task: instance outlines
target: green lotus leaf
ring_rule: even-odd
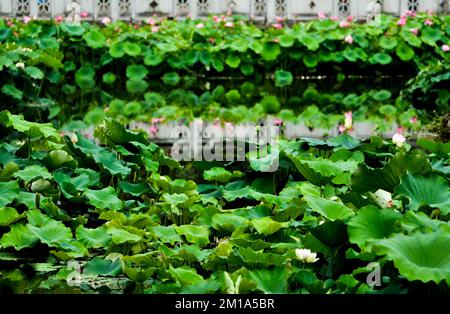
[[[305,195],[304,198],[307,203],[310,207],[312,211],[320,214],[328,219],[333,221],[338,219],[340,220],[344,220],[354,215],[354,212],[349,208],[343,204],[339,202],[325,199],[310,195]]]
[[[261,104],[264,109],[266,113],[273,114],[277,113],[280,111],[281,107],[281,105],[278,99],[275,95],[267,95],[261,100]]]
[[[22,180],[27,184],[37,178],[47,179],[51,179],[52,175],[50,174],[46,168],[37,165],[33,165],[27,167],[22,170],[15,173],[13,176]]]
[[[352,48],[347,47],[343,52],[344,57],[349,61],[352,62],[356,62],[359,58],[359,56],[356,50]]]
[[[163,54],[158,53],[157,51],[150,50],[145,54],[144,59],[144,64],[148,66],[156,66],[160,64],[164,61],[164,57]]]
[[[84,26],[70,23],[62,23],[60,26],[61,30],[65,32],[71,36],[81,36],[84,34],[85,30]]]
[[[43,192],[50,189],[51,187],[51,183],[47,180],[43,179],[39,179],[37,180],[32,182],[31,187],[31,191],[34,192]]]
[[[104,112],[103,108],[97,107],[89,111],[88,111],[84,117],[84,121],[85,121],[87,125],[98,125],[105,119],[106,115],[105,110]]]
[[[151,191],[149,185],[145,183],[132,183],[125,181],[120,181],[118,185],[118,186],[123,192],[131,195],[137,197],[150,192]]]
[[[256,230],[259,234],[269,235],[274,233],[281,229],[286,227],[288,223],[281,223],[273,220],[272,218],[268,217],[261,217],[263,218],[255,219],[251,220],[251,224]]]
[[[240,38],[238,37],[237,39],[232,42],[230,47],[231,49],[232,50],[237,51],[242,53],[246,52],[249,46],[249,43],[247,39],[242,37]]]
[[[258,290],[268,294],[282,294],[287,293],[288,284],[287,281],[288,276],[286,267],[276,267],[271,269],[254,270],[249,272],[250,277],[255,283]]]
[[[399,43],[396,49],[396,53],[399,58],[403,61],[409,61],[415,56],[415,52],[414,51],[408,44],[404,43]]]
[[[90,90],[94,88],[96,84],[94,76],[95,76],[95,70],[90,66],[82,66],[75,74],[75,81],[79,87],[83,89],[84,90]]]
[[[319,42],[312,36],[307,34],[302,34],[299,38],[300,42],[308,48],[308,50],[312,51],[316,51],[320,46]]]
[[[378,91],[372,95],[373,99],[374,99],[378,101],[382,102],[386,101],[390,99],[392,95],[390,91],[386,90],[380,90]]]
[[[36,79],[43,79],[44,75],[43,71],[36,67],[32,66],[27,66],[24,70],[31,78]]]
[[[314,68],[318,65],[319,59],[315,54],[308,53],[303,56],[303,63],[309,68]]]
[[[396,190],[394,195],[399,195],[406,196],[410,201],[409,208],[415,211],[422,207],[427,205],[433,208],[439,208],[444,216],[450,212],[450,190],[447,181],[443,178],[436,175],[428,177],[415,175],[409,173],[404,177],[402,178],[400,184]]]
[[[254,73],[254,69],[255,70],[253,65],[248,63],[243,63],[245,64],[241,64],[240,69],[242,74],[245,74],[243,75],[248,76]]]
[[[206,66],[210,66],[212,62],[213,58],[212,54],[210,52],[206,50],[201,50],[199,54],[199,59],[202,64]]]
[[[425,283],[431,281],[438,283],[444,280],[450,286],[450,254],[447,253],[450,246],[450,234],[447,232],[439,231],[426,234],[415,234],[410,236],[398,234],[388,239],[378,241],[376,245],[382,249],[389,259],[393,260],[395,267],[399,270],[400,274],[410,281],[418,280]]]
[[[275,78],[276,86],[278,87],[282,87],[291,85],[293,81],[293,76],[291,72],[286,71],[282,70],[279,70],[275,72]]]
[[[107,231],[112,237],[112,242],[116,244],[131,243],[136,243],[142,240],[144,232],[142,230],[129,228],[126,229],[117,227],[110,227]],[[138,231],[140,232],[136,232],[136,230]]]
[[[96,30],[91,30],[90,32],[84,33],[83,38],[86,42],[88,46],[94,49],[96,49],[104,47],[106,43],[106,38],[100,31]]]
[[[436,46],[436,43],[441,40],[442,36],[442,32],[439,29],[430,27],[426,27],[421,33],[421,37],[422,41],[431,46]]]
[[[52,218],[47,215],[43,214],[39,209],[33,209],[28,211],[27,212],[27,219],[30,224],[34,226],[40,227],[52,221]]]
[[[10,226],[10,231],[4,234],[0,240],[0,246],[3,248],[13,247],[14,249],[18,251],[24,248],[30,248],[34,246],[40,239],[32,233],[25,225],[18,223]]]
[[[4,94],[12,97],[18,100],[21,100],[23,97],[23,92],[15,87],[14,85],[8,84],[4,84],[1,89]]]
[[[125,54],[125,53],[122,42],[116,42],[112,44],[109,49],[109,54],[114,58],[122,58]]]
[[[105,125],[105,131],[106,129],[105,136],[115,145],[124,145],[133,142],[144,144],[148,144],[147,134],[143,132],[138,132],[130,131],[127,129],[120,123],[112,119],[108,119],[104,121]]]
[[[363,251],[370,251],[371,244],[375,241],[387,238],[397,231],[396,223],[403,216],[395,210],[386,208],[380,209],[374,206],[367,206],[360,209],[355,216],[350,219],[348,223],[348,230],[350,241],[357,244]]]
[[[241,62],[241,58],[236,54],[229,54],[226,59],[225,62],[229,67],[234,68],[238,68]]]
[[[181,78],[179,76],[176,72],[169,72],[171,73],[167,73],[162,77],[163,83],[170,86],[174,86],[178,84]]]
[[[448,143],[444,143],[430,140],[425,138],[422,138],[417,140],[417,145],[435,154],[441,154],[445,155],[450,153],[450,142]]]
[[[87,274],[103,276],[108,276],[115,277],[122,274],[122,265],[120,260],[113,261],[101,258],[102,257],[95,257],[87,263],[83,268],[83,271],[87,273]]]
[[[207,244],[210,243],[209,238],[209,232],[208,228],[204,226],[190,225],[184,225],[176,227],[176,230],[179,235],[183,235],[185,236],[187,241],[190,243],[196,244],[202,246]]]
[[[408,211],[403,217],[401,221],[402,228],[408,232],[408,234],[418,233],[428,233],[441,230],[439,229],[445,229],[445,228],[449,229],[450,226],[448,222],[440,221],[442,220],[432,219],[426,214],[422,212],[418,212]]]
[[[19,186],[17,182],[15,181],[10,181],[8,182],[0,182],[0,207],[4,207],[12,202],[19,194]]]
[[[99,209],[121,210],[123,207],[123,203],[117,196],[116,192],[113,187],[108,187],[101,190],[90,190],[88,189],[85,193],[85,195],[88,199],[90,204]]]
[[[70,155],[65,151],[61,150],[53,150],[45,157],[43,161],[46,166],[51,170],[53,170],[64,167],[73,169],[77,167],[77,161]]]
[[[105,84],[112,85],[114,82],[115,84],[116,78],[115,74],[114,74],[110,72],[107,73],[102,76],[102,80]]]
[[[142,112],[142,104],[138,101],[131,101],[125,105],[123,109],[123,113],[128,116],[136,115]]]
[[[105,226],[102,226],[94,229],[86,228],[80,225],[76,230],[76,236],[77,240],[84,244],[88,248],[107,248],[111,241],[111,235],[107,233],[107,230]]]
[[[393,37],[387,37],[385,36],[381,38],[380,42],[380,46],[385,49],[387,50],[391,50],[397,47],[398,43],[397,39]]]
[[[145,81],[141,79],[129,79],[126,83],[126,87],[128,92],[133,93],[142,93],[146,91],[148,87],[148,83]]]
[[[180,236],[177,232],[175,224],[171,226],[155,226],[150,228],[151,232],[163,243],[169,243],[173,245],[178,242],[181,243],[182,241]]]
[[[391,63],[392,61],[392,57],[389,55],[385,53],[377,53],[370,58],[370,62],[373,64],[379,64],[386,65]]]
[[[243,226],[247,224],[249,220],[246,218],[237,215],[231,214],[217,214],[212,217],[211,224],[211,226],[215,229],[224,232],[233,233],[237,228]]]
[[[1,27],[0,30],[0,42],[2,42],[9,38],[11,36],[12,32],[12,30],[8,27]]]
[[[280,46],[276,43],[271,42],[267,42],[265,43],[264,44],[261,53],[262,58],[266,61],[275,61],[280,54],[281,52]]]
[[[4,208],[0,208],[0,226],[3,227],[8,226],[13,223],[20,219],[23,216],[19,215],[19,214],[15,208],[7,207],[2,207]]]
[[[27,225],[28,229],[37,237],[38,237],[41,242],[48,245],[49,247],[61,245],[59,244],[72,241],[72,233],[70,229],[66,227],[63,223],[59,221],[51,220],[51,221],[40,227],[35,226],[30,224]]]
[[[148,72],[147,68],[145,66],[139,65],[131,65],[127,67],[126,72],[126,76],[130,79],[143,79],[147,76]]]
[[[295,37],[292,36],[288,34],[284,34],[279,37],[279,42],[281,47],[288,48],[293,46],[295,42]]]
[[[221,183],[226,183],[230,181],[231,179],[240,177],[243,175],[239,171],[231,172],[221,167],[213,167],[203,173],[204,179],[208,181],[215,181]]]
[[[192,268],[190,268],[186,266],[182,266],[182,267],[175,268],[171,267],[170,271],[172,274],[182,286],[187,285],[189,286],[198,284],[204,281],[204,279],[201,275],[197,274],[196,270]]]
[[[141,49],[140,45],[134,43],[126,42],[124,43],[123,44],[123,51],[130,56],[135,57],[140,55],[142,50]]]

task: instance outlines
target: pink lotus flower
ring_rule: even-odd
[[[209,38],[208,41],[212,44],[214,44],[216,41],[217,40],[213,37]]]
[[[154,118],[151,120],[152,124],[156,124],[160,123],[164,121],[164,118]]]
[[[417,14],[414,12],[410,10],[407,10],[405,13],[406,16],[413,17],[413,18],[416,17]]]
[[[353,23],[354,17],[352,16],[348,16],[347,18],[347,22],[351,23],[352,21]]]
[[[152,26],[156,24],[156,20],[152,18],[150,18],[147,20],[147,24],[152,25]]]
[[[205,28],[205,25],[202,23],[200,23],[196,25],[197,30],[198,29],[202,29]]]
[[[321,19],[326,19],[327,17],[325,13],[323,12],[319,12],[318,14],[318,18]]]
[[[7,22],[7,26],[9,26],[9,27],[15,24],[14,23],[12,20],[8,20]]]
[[[410,32],[416,35],[418,35],[419,31],[419,29],[415,28],[411,29],[410,28]]]
[[[104,17],[101,19],[101,23],[104,25],[107,25],[111,23],[111,19],[108,17]]]
[[[410,123],[414,124],[417,123],[417,117],[413,116],[415,117],[413,117],[410,119]]]
[[[339,125],[338,129],[339,133],[343,133],[346,132],[346,127],[345,129],[344,125]]]
[[[80,13],[80,17],[83,18],[87,18],[89,15],[89,13],[84,11]]]
[[[192,19],[192,13],[188,13],[187,18],[188,19]]]
[[[219,21],[220,23],[220,18],[218,16],[214,15],[212,18],[214,22],[218,23]]]
[[[397,23],[398,26],[402,26],[406,25],[406,18],[401,18]]]
[[[434,24],[432,20],[428,19],[427,18],[424,22],[424,24],[430,26]]]
[[[348,130],[352,129],[352,112],[350,111],[345,113],[344,114],[345,121],[344,123],[344,127]]]
[[[24,16],[23,19],[23,23],[28,24],[33,18],[30,16]]]
[[[278,17],[278,15],[275,19],[277,23],[281,23],[285,21],[285,18],[283,17]]]
[[[281,126],[283,124],[283,120],[281,119],[278,118],[274,119],[274,124],[277,126]]]
[[[153,26],[151,29],[151,30],[153,33],[157,33],[159,31],[160,27],[156,26]]]
[[[339,18],[336,16],[332,16],[331,15],[330,20],[335,21],[339,21]]]
[[[349,44],[353,44],[353,40],[354,41],[352,36],[351,35],[347,35],[344,40],[345,40],[345,42]]]
[[[233,28],[234,27],[234,23],[232,22],[227,22],[227,24],[226,22],[224,26],[228,28]]]
[[[59,23],[63,22],[64,18],[63,16],[59,15],[55,17],[55,21],[58,23]]]
[[[346,28],[350,26],[350,23],[346,21],[342,21],[339,23],[339,27],[342,28]]]
[[[450,50],[450,46],[446,44],[442,46],[442,50],[445,52],[449,52]]]
[[[277,23],[273,24],[273,27],[276,29],[282,29],[283,27],[284,26],[280,23]]]
[[[220,125],[220,121],[219,118],[216,118],[214,121],[213,125],[215,126],[219,126]]]
[[[150,132],[154,135],[156,135],[158,132],[158,128],[157,126],[153,124],[149,129]]]

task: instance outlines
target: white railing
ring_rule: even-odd
[[[365,19],[372,12],[373,8],[394,15],[398,15],[407,10],[418,11],[449,12],[450,0],[0,0],[0,16],[7,17],[13,17],[30,16],[41,19],[45,19],[67,15],[74,12],[84,13],[82,19],[94,20],[107,16],[113,19],[136,20],[143,19],[156,14],[161,16],[182,17],[190,16],[194,18],[206,16],[210,14],[223,14],[231,11],[236,14],[246,15],[257,20],[273,21],[277,16],[286,18],[290,20],[305,20],[316,18],[319,12],[325,13],[329,16],[336,16],[341,17],[350,15],[360,19]]]

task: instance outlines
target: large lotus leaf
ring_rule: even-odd
[[[15,181],[10,181],[8,182],[0,182],[0,207],[4,207],[12,202],[19,194],[19,186],[17,182]]]
[[[123,111],[126,116],[131,116],[139,114],[141,111],[142,113],[142,104],[138,101],[132,101],[130,102],[129,102],[124,106]]]
[[[287,293],[287,278],[288,276],[286,267],[276,267],[272,269],[253,270],[249,272],[250,277],[255,283],[257,289],[265,293],[276,294],[280,294]]]
[[[411,281],[418,280],[426,283],[432,281],[439,284],[443,279],[450,286],[450,256],[449,252],[450,244],[450,236],[449,232],[439,231],[426,234],[415,234],[408,236],[402,234],[398,234],[391,238],[378,241],[377,245],[389,259],[393,260],[395,266],[399,271],[402,276]]]
[[[408,44],[404,43],[400,43],[397,47],[396,50],[397,56],[403,61],[410,61],[415,55],[413,48],[411,48]]]
[[[73,169],[77,167],[77,161],[69,154],[65,151],[61,150],[53,150],[45,157],[43,161],[46,166],[51,170],[53,170],[64,167]]]
[[[276,86],[278,87],[282,87],[291,85],[293,81],[293,76],[291,72],[286,71],[282,70],[278,70],[275,74],[275,78]]]
[[[164,58],[163,54],[154,51],[150,49],[145,55],[144,60],[144,64],[148,66],[156,66],[162,63],[164,59]]]
[[[39,79],[39,80],[43,78],[44,76],[44,72],[38,68],[33,66],[29,66],[24,69],[24,70],[31,78],[35,79]]]
[[[151,191],[149,185],[145,183],[132,183],[125,181],[120,181],[118,185],[119,188],[125,193],[127,193],[133,196],[138,197],[143,194],[147,193]]]
[[[434,141],[424,138],[417,140],[417,145],[435,154],[443,155],[444,156],[448,154],[450,154],[450,142],[446,143],[438,142]]]
[[[24,181],[26,184],[38,178],[47,179],[51,179],[52,175],[50,174],[46,168],[37,165],[33,165],[27,167],[22,170],[15,173],[14,177],[18,178]]]
[[[124,52],[130,56],[135,57],[140,55],[142,51],[141,46],[135,43],[125,42],[124,42],[122,47]]]
[[[398,43],[396,38],[394,37],[387,37],[385,36],[381,38],[380,42],[380,46],[385,49],[387,50],[391,50],[397,47]]]
[[[91,260],[84,266],[83,271],[87,273],[87,274],[105,276],[109,276],[116,277],[122,273],[122,265],[120,260],[113,261],[104,259],[99,257],[96,257]]]
[[[50,139],[54,141],[59,141],[60,137],[59,132],[54,128],[52,124],[48,123],[38,123],[26,121],[22,115],[12,115],[7,110],[0,112],[0,124],[1,124],[7,127],[11,127],[20,132],[24,133],[28,136],[32,138],[42,136],[47,139]]]
[[[114,58],[121,58],[124,56],[125,52],[123,48],[123,43],[121,42],[116,42],[112,44],[111,45],[109,49],[109,54]]]
[[[4,227],[9,225],[15,222],[22,217],[17,211],[15,208],[7,207],[2,207],[4,208],[0,208],[0,226]]]
[[[103,108],[99,107],[96,107],[87,112],[84,116],[84,119],[83,119],[87,125],[99,125],[105,118],[106,114]]]
[[[392,58],[389,54],[383,53],[377,53],[373,55],[369,60],[372,64],[379,64],[386,65],[391,63],[392,62]]]
[[[106,38],[100,31],[96,30],[91,30],[83,35],[83,37],[86,42],[88,46],[94,49],[97,49],[105,46],[106,42]]]
[[[242,173],[238,172],[239,171],[232,172],[225,169],[221,167],[214,167],[210,169],[205,171],[204,171],[203,175],[205,180],[210,181],[215,181],[221,183],[226,183],[230,181],[231,179],[242,176]]]
[[[319,49],[320,45],[318,41],[312,36],[305,33],[298,37],[298,38],[300,42],[308,48],[308,50],[315,51],[318,49]]]
[[[150,229],[159,240],[163,243],[169,243],[173,245],[177,242],[182,242],[180,235],[177,232],[176,227],[175,225],[169,226],[164,226],[158,225],[160,226],[155,226]]]
[[[261,53],[262,58],[266,61],[275,61],[281,52],[281,50],[279,44],[272,42],[268,42],[264,43]]]
[[[10,226],[10,231],[4,234],[0,240],[0,246],[3,248],[13,247],[16,251],[26,248],[30,248],[34,246],[40,239],[34,235],[25,225],[18,223]]]
[[[6,95],[10,96],[18,100],[21,100],[23,97],[23,91],[22,91],[18,89],[13,85],[9,84],[4,84],[2,87],[1,91]]]
[[[90,90],[94,88],[96,84],[94,76],[95,76],[95,71],[93,67],[89,66],[82,66],[75,74],[75,81],[80,88],[84,90]]]
[[[246,218],[237,215],[231,214],[215,214],[212,218],[211,222],[211,226],[215,229],[224,232],[232,233],[239,227],[243,226],[247,224],[249,220]]]
[[[209,238],[209,232],[208,228],[204,226],[190,225],[183,225],[177,227],[176,230],[179,235],[183,235],[187,238],[186,239],[188,242],[202,246],[206,244],[210,243]]]
[[[386,208],[380,209],[374,206],[367,206],[360,209],[355,216],[350,219],[348,223],[348,230],[350,241],[357,244],[362,249],[366,251],[370,251],[371,244],[375,241],[387,238],[397,230],[396,223],[402,216],[401,214],[393,209],[388,209]]]
[[[37,237],[38,237],[41,242],[51,247],[60,245],[61,243],[72,242],[72,233],[70,229],[65,226],[62,222],[53,220],[40,227],[35,226],[30,224],[27,225],[28,229]]]
[[[67,33],[71,36],[82,36],[85,31],[86,30],[83,25],[79,25],[71,23],[62,23],[60,26],[61,30],[62,30]]]
[[[427,233],[437,231],[442,228],[445,229],[450,230],[450,222],[446,222],[436,219],[432,219],[426,214],[422,212],[418,212],[408,211],[403,217],[401,221],[402,228],[406,230],[410,234],[417,232],[423,233]]]
[[[319,61],[319,59],[317,55],[310,53],[303,55],[303,63],[309,68],[314,68],[318,65]]]
[[[448,214],[450,211],[450,189],[446,180],[440,176],[434,175],[429,177],[421,176],[415,176],[409,173],[404,177],[403,177],[400,184],[396,190],[394,195],[402,195],[407,197],[410,201],[409,208],[412,210],[417,210],[421,207],[427,205],[433,208],[439,208],[444,215]]]
[[[138,229],[129,227],[128,229],[116,227],[110,227],[112,228],[108,228],[107,232],[112,236],[112,242],[116,244],[131,243],[136,243],[142,240],[144,231]],[[135,232],[138,231],[140,232]]]
[[[238,68],[241,62],[241,58],[236,54],[229,54],[226,59],[225,61],[227,65],[231,68]]]
[[[126,72],[126,76],[131,79],[143,79],[147,76],[148,72],[147,68],[145,66],[139,65],[131,65],[127,67]]]
[[[113,187],[110,186],[101,190],[86,190],[85,195],[88,199],[90,204],[94,206],[99,209],[121,210],[123,207],[123,203],[117,196],[116,192]]]
[[[111,235],[107,233],[107,230],[105,226],[102,226],[94,229],[86,228],[80,225],[76,230],[76,236],[77,240],[84,244],[88,248],[107,248],[111,241]]]
[[[442,33],[439,29],[435,28],[427,27],[421,33],[421,39],[427,44],[432,46],[436,46],[436,42],[438,42],[442,37]]]
[[[186,266],[182,266],[182,267],[175,268],[171,267],[170,271],[174,277],[178,280],[181,285],[189,285],[187,286],[198,284],[204,281],[204,279],[201,275],[197,274],[196,270],[192,268],[190,268]]]
[[[322,244],[330,248],[337,248],[347,243],[348,239],[347,228],[346,224],[340,220],[333,221],[327,221],[311,229],[310,228],[310,233],[314,238],[315,240],[319,240]]]
[[[171,73],[167,73],[162,77],[163,83],[170,86],[174,86],[178,84],[180,80],[180,79],[179,75],[175,72],[169,72]]]
[[[407,155],[404,153],[400,153],[395,156],[382,168],[373,169],[368,167],[364,164],[360,165],[358,170],[355,171],[352,176],[352,190],[358,193],[368,192],[366,191],[374,192],[380,189],[393,193],[396,188],[400,183],[400,179],[409,171],[414,174],[425,174],[431,171],[432,169],[426,157],[422,152],[414,151]]]
[[[129,79],[126,83],[126,87],[128,92],[133,93],[142,93],[146,91],[148,87],[148,83],[142,79]]]
[[[272,219],[273,218],[267,217],[261,217],[263,218],[255,219],[251,220],[251,223],[256,230],[259,234],[269,235],[274,233],[283,228],[287,227],[287,223],[281,223]]]
[[[131,131],[127,129],[120,123],[115,120],[109,119],[105,119],[105,132],[104,136],[109,140],[115,145],[123,145],[132,142],[136,142],[144,144],[148,144],[148,138],[145,132],[137,132]]]
[[[52,221],[52,218],[51,218],[47,215],[44,214],[38,209],[27,210],[27,219],[30,224],[37,227],[40,227]]]
[[[317,197],[310,195],[305,195],[304,198],[307,203],[311,208],[312,211],[320,214],[328,219],[333,221],[338,219],[340,220],[344,220],[354,215],[353,211],[340,202],[329,200],[323,198]]]
[[[295,42],[295,37],[291,36],[291,35],[286,33],[286,34],[281,35],[279,38],[279,42],[281,47],[288,48],[293,46]]]

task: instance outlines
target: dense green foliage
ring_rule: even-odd
[[[0,54],[1,88],[0,101],[11,112],[26,114],[27,118],[39,116],[41,121],[57,120],[61,122],[84,119],[87,124],[98,124],[106,115],[121,119],[124,123],[133,120],[147,120],[152,117],[199,116],[237,121],[245,117],[255,120],[267,113],[277,114],[280,109],[293,110],[279,113],[281,117],[308,122],[308,117],[296,116],[306,108],[310,115],[341,114],[337,107],[332,109],[336,102],[332,99],[318,99],[314,82],[302,87],[300,93],[296,93],[297,88],[287,96],[287,90],[304,76],[335,76],[339,81],[351,76],[366,75],[377,77],[384,75],[403,76],[403,81],[430,67],[441,73],[441,87],[448,83],[448,68],[441,65],[448,63],[448,53],[441,48],[450,41],[449,17],[420,15],[416,17],[408,17],[404,26],[398,25],[396,17],[384,16],[377,23],[369,24],[348,23],[343,25],[329,19],[296,24],[279,29],[272,27],[263,28],[243,19],[236,19],[231,22],[208,20],[154,21],[157,25],[117,23],[101,26],[84,23],[78,26],[50,21],[32,21],[28,23],[0,21]],[[345,100],[337,100],[348,110],[360,111],[354,116],[361,120],[370,119],[379,124],[387,117],[403,125],[406,118],[400,115],[407,110],[409,118],[420,115],[413,108],[424,110],[423,116],[434,110],[447,112],[449,95],[446,89],[430,83],[424,77],[411,86],[411,97],[403,97],[397,91],[390,96],[378,94],[375,103],[361,106],[373,92],[358,99],[353,91],[344,95]],[[245,83],[226,88],[214,82],[216,77],[245,79]],[[272,87],[266,90],[253,87],[267,85],[269,80]],[[274,95],[279,98],[268,105],[268,98]],[[416,90],[422,91],[418,104]],[[316,126],[324,127],[319,118]]]
[[[377,137],[362,142],[347,135],[321,140],[280,141],[279,169],[272,173],[260,172],[264,165],[273,163],[278,156],[270,154],[260,159],[248,154],[246,161],[223,164],[212,162],[179,163],[165,155],[161,148],[149,142],[145,132],[131,132],[115,121],[106,120],[96,130],[100,146],[78,134],[76,138],[63,137],[49,124],[37,124],[3,110],[0,114],[2,141],[0,146],[0,287],[3,291],[26,292],[75,292],[216,293],[363,293],[448,292],[450,281],[450,194],[449,185],[450,163],[450,144],[421,139],[413,149],[409,144],[400,148]],[[366,282],[371,262],[379,263],[381,273],[380,286],[370,287]]]

